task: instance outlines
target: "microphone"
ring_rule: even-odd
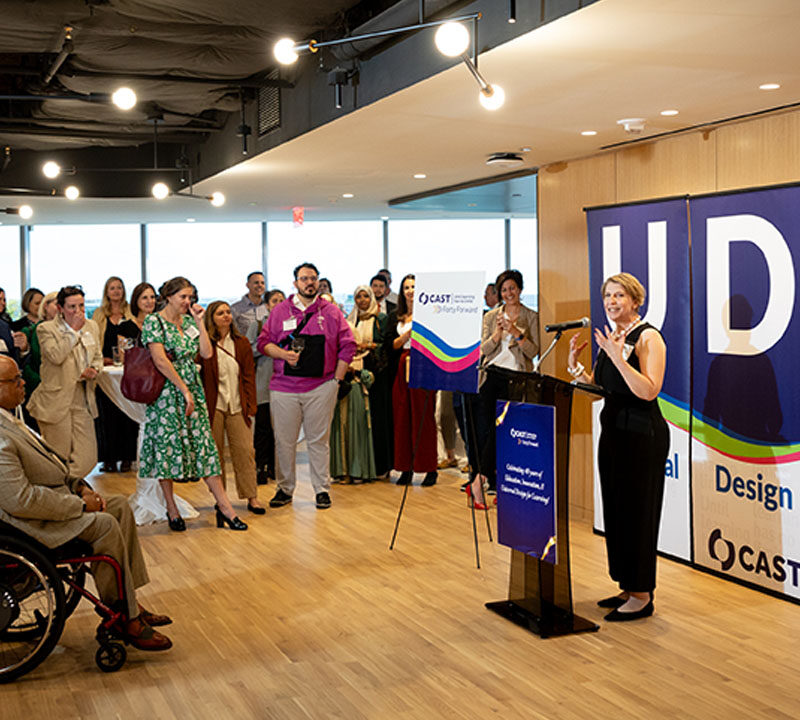
[[[585,328],[590,326],[590,320],[588,317],[584,317],[578,320],[559,323],[549,324],[545,326],[545,332],[560,332],[573,329]]]

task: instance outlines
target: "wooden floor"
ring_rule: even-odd
[[[572,527],[575,611],[603,624],[598,633],[542,640],[484,609],[484,602],[506,598],[509,550],[481,541],[483,569],[476,570],[469,517],[458,472],[444,472],[435,488],[411,488],[395,551],[387,550],[402,489],[388,483],[333,487],[331,510],[316,511],[304,464],[294,504],[255,518],[238,505],[252,529],[244,534],[215,529],[210,500],[203,484],[180,488],[202,513],[185,534],[172,534],[164,523],[140,529],[152,579],[140,598],[155,612],[168,612],[176,622],[167,629],[176,646],[169,652],[152,655],[131,649],[124,669],[103,675],[94,665],[96,615],[85,602],[68,622],[58,648],[36,671],[0,690],[0,719],[81,718],[484,718],[798,718],[800,712],[796,630],[800,630],[800,608],[665,560],[660,563],[655,617],[622,625],[605,624],[594,601],[614,591],[606,578],[603,542],[585,523]],[[131,492],[133,475],[98,477],[104,492]],[[265,500],[272,496],[274,485],[260,489]]]

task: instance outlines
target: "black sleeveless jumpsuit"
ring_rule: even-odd
[[[669,430],[656,401],[646,401],[635,396],[605,352],[601,350],[598,355],[594,373],[595,382],[609,392],[600,416],[601,428],[598,457],[609,571],[611,578],[617,582],[622,590],[633,592],[650,592],[656,587],[656,554],[665,480],[665,466],[669,448]],[[627,361],[636,371],[640,370],[635,344],[644,330],[654,326],[644,323],[631,331],[624,342],[632,348]]]

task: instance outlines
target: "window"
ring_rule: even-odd
[[[380,221],[333,221],[329,222],[310,222],[296,228],[291,222],[268,222],[268,288],[279,288],[287,295],[293,291],[293,269],[300,263],[305,261],[313,263],[318,269],[321,277],[326,277],[331,281],[334,298],[349,311],[353,306],[352,294],[359,283],[368,285],[371,278],[383,265],[383,242],[382,225]]]
[[[20,315],[20,301],[22,292],[20,286],[20,226],[1,226],[0,231],[0,256],[3,260],[2,269],[0,276],[0,286],[5,292],[7,303],[7,310],[15,320]]]
[[[87,317],[91,317],[92,312],[102,302],[102,290],[108,277],[114,275],[122,278],[129,296],[133,287],[141,281],[140,238],[140,226],[136,224],[120,225],[49,225],[33,226],[30,235],[30,265],[31,285],[40,289],[45,293],[58,290],[65,285],[77,284],[84,287]]]
[[[521,298],[522,303],[530,308],[538,310],[538,228],[536,218],[530,219],[511,219],[510,224],[510,268],[519,270],[523,276],[524,286]]]
[[[393,220],[389,222],[389,267],[392,273],[392,290],[399,291],[401,279],[408,273],[425,272],[471,271],[482,270],[486,271],[486,282],[492,282],[504,268],[505,242],[504,220],[500,219],[462,219],[456,220]]]
[[[165,281],[176,276],[184,276],[197,287],[201,304],[205,305],[214,300],[236,301],[247,292],[245,285],[247,274],[262,269],[261,224],[257,222],[244,223],[177,223],[148,225],[148,247],[147,270],[148,280],[157,289]]]

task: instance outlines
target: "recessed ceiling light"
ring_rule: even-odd
[[[412,176],[416,179],[424,179],[428,176],[424,173],[417,173]]]
[[[674,116],[679,114],[679,111],[674,109],[669,109],[659,112],[663,116]]]
[[[591,130],[586,130],[581,132],[582,137],[583,136],[593,136],[597,135],[597,131]]]
[[[351,193],[343,193],[342,196],[343,198],[348,199],[353,198],[355,194]]]
[[[780,88],[780,84],[776,83],[766,83],[761,85],[760,84],[759,89],[764,90],[775,90]]]
[[[191,223],[195,222],[197,220],[194,218],[186,218],[186,222]]]
[[[385,221],[389,220],[389,217],[387,216],[381,216],[380,220]]]

